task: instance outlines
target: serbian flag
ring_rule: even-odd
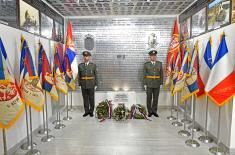
[[[220,106],[224,105],[226,101],[227,101],[232,97],[234,96],[235,92],[235,78],[234,63],[229,56],[228,52],[229,52],[226,44],[225,35],[223,34],[213,65],[213,67],[210,73],[207,84],[206,85],[205,90],[210,98],[219,106]]]
[[[62,61],[59,53],[58,50],[57,46],[55,46],[54,51],[54,61],[53,74],[55,82],[55,83],[57,90],[58,90],[63,93],[66,94],[68,93],[68,88],[65,81],[65,77],[62,66]]]
[[[198,41],[196,41],[191,57],[189,64],[188,74],[187,74],[183,91],[182,92],[181,102],[185,101],[187,99],[198,92],[199,91],[198,82],[198,71],[199,67],[198,56]]]
[[[196,95],[198,96],[196,97],[199,97],[205,94],[205,86],[208,80],[210,72],[213,66],[212,60],[211,47],[211,41],[212,43],[211,37],[207,43],[206,50],[205,50],[202,60],[198,63],[200,64],[199,67],[199,72],[198,81],[199,91]]]
[[[38,77],[34,64],[29,48],[25,39],[22,36],[21,41],[21,49],[20,68],[20,86],[24,102],[33,108],[37,111],[41,111],[44,105],[44,94]]]
[[[65,54],[67,54],[71,70],[72,74],[72,78],[75,80],[77,76],[78,72],[78,65],[77,58],[74,47],[73,38],[72,31],[72,27],[70,23],[70,20],[68,20],[67,32],[66,41],[65,50]]]
[[[64,57],[63,65],[64,67],[65,76],[65,80],[69,87],[73,90],[77,89],[76,88],[76,81],[72,78],[73,76],[72,77],[72,72],[71,67],[69,61],[68,54],[65,54]]]
[[[173,95],[174,94],[179,91],[181,91],[184,87],[185,82],[186,78],[187,73],[188,75],[189,59],[189,50],[186,45],[185,49],[182,63],[180,68],[180,72],[179,70],[177,78],[173,91]]]
[[[24,110],[24,105],[21,99],[20,93],[16,81],[13,76],[9,61],[8,60],[7,55],[2,41],[0,37],[0,128],[8,129],[9,128],[17,121],[23,112]]]
[[[166,62],[166,76],[165,87],[169,86],[171,84],[174,70],[173,65],[174,62],[176,61],[177,53],[179,53],[180,49],[179,37],[179,33],[177,20],[175,20],[172,36],[172,40],[171,40],[169,52],[168,51]]]
[[[50,66],[47,56],[43,47],[41,43],[39,43],[38,61],[38,75],[39,75],[42,86],[43,89],[49,93],[54,100],[58,101],[58,94],[55,86],[54,79]]]

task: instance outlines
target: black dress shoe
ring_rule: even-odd
[[[83,113],[83,117],[85,117],[89,115],[89,113],[85,113],[84,115]]]
[[[152,114],[156,117],[158,117],[160,116],[156,113],[154,113]]]
[[[95,115],[92,113],[90,113],[90,117],[93,117]]]
[[[150,113],[149,112],[148,117],[150,117],[154,114],[152,113]]]

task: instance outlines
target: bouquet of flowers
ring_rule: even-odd
[[[101,122],[105,120],[106,119],[111,119],[112,117],[112,102],[108,100],[107,100],[100,102],[96,108],[96,116],[100,121]]]
[[[139,104],[134,104],[131,106],[131,110],[128,116],[129,119],[144,119],[149,120],[147,117],[147,113],[146,109],[143,105]]]
[[[113,114],[113,118],[117,121],[125,120],[127,117],[128,111],[124,104],[122,103],[118,104],[118,105],[114,110]]]

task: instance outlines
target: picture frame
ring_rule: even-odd
[[[206,7],[203,8],[198,12],[192,16],[192,36],[197,36],[205,32],[206,30]]]
[[[181,35],[181,41],[189,39],[191,36],[191,18],[190,17],[186,19],[180,24],[180,31],[181,29],[180,33],[181,31],[180,37]]]
[[[232,12],[231,18],[231,22],[234,23],[235,23],[235,0],[232,0],[232,7],[231,14]]]
[[[63,38],[64,40],[63,35],[63,25],[55,21],[54,22],[54,27],[53,32],[52,36],[53,34],[53,39],[58,42],[63,42]]]
[[[44,14],[45,13],[41,13],[41,35],[45,37],[50,39],[52,38],[53,24],[53,19],[52,19]]]
[[[18,24],[17,9],[17,3],[18,5],[17,1],[8,1],[0,0],[0,24],[2,24],[7,25],[12,27],[17,28]],[[14,10],[16,11],[11,11]]]
[[[32,33],[39,34],[39,27],[40,29],[39,20],[39,11],[27,3],[22,0],[20,0],[19,7],[20,5],[20,27],[21,29]]]
[[[215,0],[208,4],[208,13],[207,17],[208,23],[208,30],[211,30],[219,28],[230,23],[230,11],[231,5],[230,0]]]

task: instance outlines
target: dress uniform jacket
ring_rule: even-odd
[[[156,61],[154,66],[151,61],[144,63],[144,85],[147,85],[148,88],[159,88],[163,83],[163,74],[162,63],[160,61]]]
[[[78,79],[79,87],[80,85],[82,89],[88,89],[93,88],[98,85],[97,72],[96,65],[94,63],[90,62],[89,63],[86,67],[85,63],[83,63],[79,64],[78,69],[79,73],[78,75]]]

